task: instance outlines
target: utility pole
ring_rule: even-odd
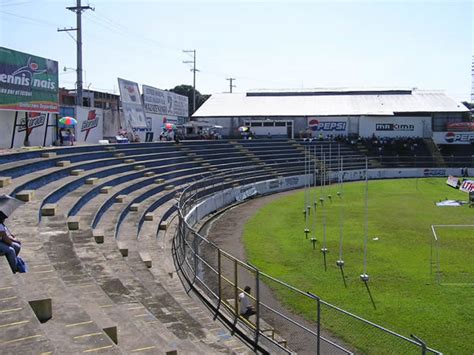
[[[233,81],[237,80],[234,78],[227,78],[226,81],[227,79],[230,83],[229,82],[230,86],[230,93],[232,93],[232,89],[237,86],[235,85],[233,85]]]
[[[66,9],[76,13],[76,28],[68,28],[58,29],[57,32],[77,31],[76,45],[77,57],[77,66],[76,71],[77,75],[76,90],[76,105],[83,106],[83,96],[82,65],[82,12],[86,10],[90,10],[94,11],[94,8],[87,6],[81,6],[81,0],[76,0],[76,7],[66,7]]]
[[[193,101],[192,112],[189,114],[192,115],[196,110],[196,72],[200,71],[196,68],[196,50],[183,50],[184,53],[193,53],[193,60],[191,61],[183,61],[183,63],[189,64],[193,64],[193,68],[191,70],[193,73]]]

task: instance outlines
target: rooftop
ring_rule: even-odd
[[[194,113],[192,117],[230,117],[243,116],[252,117],[283,116],[287,117],[296,116],[314,116],[381,115],[386,116],[398,113],[447,112],[469,112],[465,106],[451,98],[441,91],[426,91],[414,89],[391,88],[387,89],[321,88],[319,89],[289,90],[273,90],[253,91],[245,93],[231,93],[213,95]]]

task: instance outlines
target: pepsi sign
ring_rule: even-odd
[[[346,131],[347,122],[343,121],[322,121],[315,119],[310,119],[309,122],[309,126],[312,131],[316,131],[337,132],[342,132]]]
[[[447,132],[444,138],[447,143],[457,143],[455,142],[463,143],[467,143],[474,142],[474,133],[463,133]]]

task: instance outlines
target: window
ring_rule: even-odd
[[[275,121],[275,126],[278,127],[284,127],[286,126],[286,122],[284,121]]]
[[[274,126],[274,122],[272,121],[265,121],[264,123],[263,121],[263,126],[266,127],[272,127]]]
[[[262,122],[250,122],[250,126],[253,127],[260,127],[262,126]]]

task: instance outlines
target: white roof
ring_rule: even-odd
[[[327,116],[392,115],[396,113],[443,112],[470,112],[463,104],[457,102],[441,91],[402,90],[398,89],[376,90],[367,89],[363,90],[345,89],[320,89],[301,91],[279,91],[265,92],[257,91],[245,93],[238,93],[214,94],[191,116],[196,117],[231,117],[248,116],[252,117],[265,116]]]

